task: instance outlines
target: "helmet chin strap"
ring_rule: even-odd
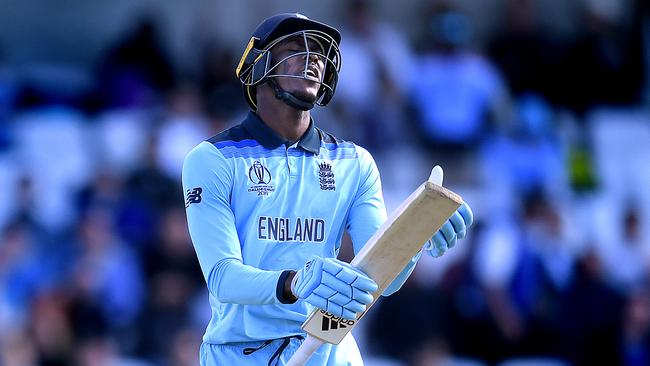
[[[268,78],[268,83],[272,88],[274,92],[276,98],[282,101],[291,107],[299,110],[306,111],[310,110],[314,107],[315,103],[303,100],[286,91],[281,89],[275,78]]]

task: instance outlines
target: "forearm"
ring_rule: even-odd
[[[420,258],[422,251],[417,254],[412,258],[402,271],[384,291],[382,294],[384,296],[389,296],[396,292],[400,289],[410,276],[414,270],[417,262]]]
[[[292,272],[288,271],[269,271],[263,270],[244,264],[237,260],[231,259],[226,259],[220,261],[215,265],[207,279],[208,288],[211,294],[220,302],[253,305],[275,304],[282,303],[289,303],[293,297],[288,297],[285,285],[288,279],[290,292],[290,276]]]

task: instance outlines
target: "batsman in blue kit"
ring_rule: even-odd
[[[305,338],[300,326],[313,308],[317,307],[351,320],[370,303],[377,284],[362,272],[337,258],[344,230],[348,230],[356,254],[386,219],[379,172],[370,153],[361,147],[333,136],[317,127],[309,114],[314,105],[326,106],[334,94],[341,65],[340,33],[334,28],[296,13],[284,13],[265,19],[253,33],[236,70],[251,110],[241,123],[199,144],[185,158],[182,177],[189,230],[209,292],[212,317],[204,336],[200,351],[200,365],[284,365]],[[437,257],[464,237],[473,214],[467,205],[463,205],[422,249]],[[323,345],[311,359],[308,365],[363,365],[354,337],[350,334],[338,345]],[[398,290],[414,269],[419,253],[382,295],[387,296]]]

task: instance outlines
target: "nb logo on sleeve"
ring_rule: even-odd
[[[195,203],[200,203],[202,199],[201,195],[202,193],[202,188],[200,187],[195,187],[197,188],[189,189],[187,190],[186,195],[185,208],[189,207],[190,204]]]

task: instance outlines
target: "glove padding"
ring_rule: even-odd
[[[447,250],[455,246],[457,239],[461,239],[465,237],[467,228],[471,226],[473,222],[473,214],[471,209],[467,203],[464,202],[459,208],[441,228],[425,245],[423,249],[433,257],[439,257],[444,254]]]
[[[296,297],[303,299],[310,304],[338,316],[348,319],[356,319],[356,314],[365,311],[367,305],[373,302],[373,294],[378,288],[377,284],[365,274],[347,263],[336,259],[324,258],[313,256],[296,274],[291,285],[291,290]]]

